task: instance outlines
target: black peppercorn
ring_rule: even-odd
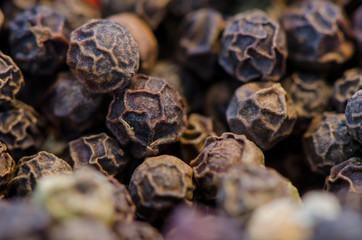
[[[0,51],[0,83],[1,81],[0,88],[0,99],[4,99],[9,100],[16,98],[15,97],[25,84],[22,72],[12,59],[12,58],[4,54]]]

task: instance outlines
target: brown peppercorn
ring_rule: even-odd
[[[243,85],[236,90],[230,102],[226,113],[227,121],[232,132],[239,134],[243,134],[257,145],[263,150],[267,150],[273,147],[279,142],[289,136],[292,131],[297,118],[296,110],[289,96],[279,83],[263,82],[258,82],[254,83],[248,83]]]
[[[157,29],[158,26],[162,21],[165,17],[167,12],[167,5],[169,4],[170,0],[136,0],[133,9],[134,7],[134,12],[139,16],[144,19],[147,24],[153,29]]]
[[[298,191],[292,186],[290,182],[273,169],[263,167],[253,164],[243,164],[245,165],[240,165],[234,168],[227,174],[222,177],[219,181],[220,187],[217,196],[217,205],[230,216],[238,217],[240,220],[244,221],[248,219],[253,211],[259,207],[278,198],[292,198],[291,188],[294,194]]]
[[[351,30],[348,21],[344,15],[343,10],[338,6],[329,1],[322,1],[309,0],[305,1],[297,1],[297,4],[293,5],[286,10],[282,18],[282,25],[286,31],[289,51],[289,59],[296,64],[296,67],[308,70],[325,71],[336,65],[343,63],[352,57],[354,50],[353,45],[349,38],[351,35]]]
[[[355,68],[353,68],[345,71],[342,78],[338,79],[334,84],[333,89],[333,93],[331,99],[333,104],[335,108],[338,113],[344,113],[347,103],[348,99],[359,90],[362,89],[362,73],[361,69]]]
[[[360,149],[360,145],[353,138],[349,136],[344,114],[339,114],[331,112],[326,112],[314,118],[305,134],[303,136],[302,141],[305,155],[312,171],[320,173],[324,175],[328,175],[331,167],[356,155]]]
[[[241,165],[249,163],[264,166],[264,156],[262,152],[254,143],[250,141],[243,135],[238,135],[226,132],[219,137],[211,136],[207,138],[201,152],[190,164],[193,169],[195,178],[206,199],[211,200],[215,199],[218,189],[218,180],[223,176],[228,174],[230,170],[234,168],[238,165]]]
[[[179,42],[178,58],[182,64],[189,68],[202,79],[208,80],[214,75],[217,69],[217,60],[220,49],[220,36],[224,28],[224,21],[221,14],[215,10],[211,9],[200,9],[200,10],[189,13],[183,20],[181,28],[181,36]]]
[[[171,155],[159,155],[161,156],[147,158],[142,164],[137,167],[132,176],[130,181],[129,188],[130,193],[137,207],[137,214],[141,217],[152,223],[157,223],[163,220],[166,216],[177,204],[191,200],[192,200],[195,187],[192,179],[193,173],[191,167],[189,166],[181,160]]]
[[[163,240],[162,234],[158,232],[158,230],[151,225],[146,222],[136,221],[134,221],[126,224],[122,223],[119,223],[114,226],[114,230],[117,234],[118,238],[116,239],[121,240]]]
[[[120,143],[122,147],[129,148],[132,155],[137,158],[142,158],[148,156],[156,155],[162,147],[175,142],[179,140],[186,127],[186,112],[184,100],[179,96],[178,92],[163,80],[143,75],[137,75],[133,80],[132,86],[124,92],[121,91],[115,94],[112,103],[110,104],[106,122],[108,129],[113,133]]]
[[[108,20],[100,19],[96,19],[88,22],[78,28],[71,33],[70,44],[67,57],[67,62],[70,68],[73,72],[85,85],[90,92],[95,93],[103,93],[110,92],[122,87],[123,88],[128,86],[132,78],[137,71],[139,66],[139,56],[137,44],[127,29],[123,26]]]
[[[16,164],[14,160],[9,153],[6,152],[7,148],[5,144],[1,142],[0,143],[0,192],[6,188],[6,186],[8,183],[12,178],[14,174]]]
[[[299,130],[303,132],[307,129],[309,125],[311,120],[317,115],[321,113],[325,110],[328,105],[331,92],[331,87],[327,84],[325,79],[320,78],[318,75],[302,72],[293,73],[293,74],[282,82],[282,85],[289,95],[293,101],[298,117],[296,127]]]
[[[247,82],[258,79],[266,80],[277,81],[283,76],[286,66],[287,50],[285,34],[278,22],[272,19],[264,12],[260,10],[251,10],[237,15],[227,21],[227,24],[221,40],[221,49],[219,57],[219,64],[223,67],[225,71],[232,75],[237,79],[243,82]]]
[[[135,14],[131,13],[124,12],[108,17],[108,19],[124,26],[128,29],[131,34],[138,45],[140,58],[140,69],[144,72],[149,72],[153,67],[156,61],[158,54],[158,43],[156,38],[152,31],[146,23]]]
[[[351,137],[361,143],[362,143],[362,128],[361,124],[362,122],[360,116],[361,116],[362,108],[362,90],[359,90],[350,98],[349,99],[345,110],[346,124],[348,128],[348,132]]]
[[[206,139],[210,136],[216,135],[213,131],[213,126],[212,119],[201,115],[196,113],[192,113],[188,118],[188,123],[184,132],[180,139],[182,158],[184,162],[188,163],[192,160],[197,157],[201,151]]]
[[[10,32],[10,38],[11,54],[15,62],[18,64],[22,71],[35,75],[50,75],[55,73],[61,66],[65,65],[65,61],[69,40],[69,31],[65,17],[49,6],[38,5],[32,8],[27,9],[17,15],[10,24],[9,28]]]
[[[39,147],[42,142],[43,138],[42,134],[40,129],[44,124],[43,118],[31,107],[20,101],[16,100],[0,104],[0,141],[4,142],[11,153],[14,150],[24,150],[28,149],[32,147]]]
[[[125,167],[129,160],[128,156],[120,146],[116,139],[113,138],[104,133],[81,137],[70,142],[69,142],[68,146],[69,150],[69,158],[66,158],[66,160],[74,169],[78,169],[89,165],[94,167],[98,170],[104,174],[108,176],[115,176],[123,171]]]
[[[15,98],[15,97],[24,85],[24,79],[21,71],[17,65],[14,62],[11,57],[8,56],[4,54],[0,51],[0,98],[3,99],[10,100]]]
[[[100,6],[102,13],[102,15],[103,17],[107,17],[114,14],[118,14],[119,13],[132,11],[132,9],[134,5],[137,0],[121,0],[123,1],[117,0],[99,0]]]
[[[58,174],[70,174],[72,170],[68,163],[52,154],[44,151],[41,151],[34,155],[21,158],[17,164],[15,171],[14,176],[11,180],[8,185],[8,192],[9,196],[24,196],[30,194],[34,189],[40,177]]]
[[[343,198],[346,194],[350,192],[360,194],[362,197],[362,159],[355,157],[353,157],[336,165],[331,168],[330,175],[326,178],[325,189],[328,191],[336,194]]]
[[[98,122],[102,121],[98,115],[100,115],[98,110],[101,106],[102,100],[102,96],[100,95],[93,94],[87,90],[85,86],[73,76],[72,72],[63,72],[58,74],[57,80],[47,91],[43,96],[40,104],[44,115],[45,115],[50,123],[54,125],[60,134],[69,138],[77,137],[83,132],[93,126]]]

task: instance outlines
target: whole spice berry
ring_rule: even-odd
[[[134,5],[137,0],[125,0],[121,1],[117,0],[99,0],[100,5],[103,17],[107,17],[111,15],[120,13],[124,12],[128,12],[131,11]]]
[[[117,224],[114,226],[114,230],[118,236],[118,240],[163,240],[163,238],[160,232],[155,228],[151,225],[146,222],[136,221],[131,222],[126,224],[122,223]]]
[[[314,118],[305,134],[303,136],[302,140],[305,155],[312,171],[320,173],[325,175],[329,175],[330,168],[337,164],[357,155],[360,147],[357,141],[350,137],[348,133],[348,129],[346,125],[346,119],[344,115],[330,112],[326,112]]]
[[[152,31],[146,23],[136,15],[132,13],[128,13],[124,12],[108,17],[109,20],[113,21],[122,25],[126,27],[129,31],[138,45],[140,58],[140,69],[145,72],[149,72],[153,67],[156,61],[158,54],[158,43],[156,38]]]
[[[69,156],[66,160],[74,169],[78,169],[89,165],[94,167],[101,172],[106,175],[111,176],[115,176],[121,173],[125,167],[129,160],[128,156],[120,146],[116,139],[113,138],[104,133],[94,135],[82,137],[69,142],[68,146],[69,150]]]
[[[15,171],[14,176],[11,180],[8,185],[8,192],[9,196],[22,196],[29,195],[33,191],[36,186],[38,181],[42,176],[46,176],[60,174],[70,174],[72,170],[68,163],[52,154],[44,151],[41,151],[34,155],[21,158],[17,164]]]
[[[10,32],[10,38],[11,54],[16,62],[23,71],[35,75],[50,75],[55,73],[61,66],[65,65],[65,60],[68,47],[68,39],[69,31],[65,17],[49,6],[38,5],[32,8],[27,9],[17,15],[10,24],[9,28]]]
[[[356,9],[353,16],[353,33],[355,38],[357,42],[357,46],[358,48],[359,54],[362,54],[362,5]],[[359,58],[360,62],[362,60],[360,56]]]
[[[349,99],[345,110],[346,122],[347,128],[348,126],[348,132],[351,137],[356,140],[362,143],[362,127],[361,125],[362,121],[360,117],[360,115],[362,111],[362,90],[359,90]]]
[[[243,85],[236,90],[229,104],[226,115],[229,126],[232,132],[239,134],[243,134],[257,145],[263,150],[268,150],[274,146],[283,139],[290,135],[292,131],[297,118],[297,114],[292,101],[286,91],[281,86],[279,83],[263,82],[257,83],[248,83]]]
[[[75,217],[84,217],[100,221],[108,225],[112,225],[114,223],[115,211],[115,201],[112,186],[107,177],[93,169],[89,168],[84,168],[77,171],[72,175],[61,175],[47,176],[40,179],[36,188],[31,197],[33,202],[45,208],[56,221],[67,221]]]
[[[334,84],[333,89],[333,93],[331,97],[332,102],[335,108],[338,113],[344,113],[347,103],[348,99],[350,99],[358,90],[362,89],[362,72],[361,70],[357,68],[353,68],[345,71],[342,78],[338,79]]]
[[[9,153],[6,152],[7,148],[5,144],[1,142],[0,143],[0,192],[6,188],[6,186],[8,183],[12,178],[14,174],[16,164],[14,160]]]
[[[213,131],[213,126],[212,119],[205,116],[200,115],[196,113],[192,113],[188,118],[188,123],[185,131],[181,137],[180,140],[182,156],[182,160],[187,163],[188,163],[198,155],[201,151],[205,141],[209,136],[216,135]]]
[[[331,88],[326,82],[326,80],[321,78],[314,74],[306,73],[302,72],[298,72],[293,74],[282,82],[283,86],[293,101],[297,114],[298,118],[297,123],[297,127],[304,132],[309,125],[312,118],[321,113],[325,110],[328,105],[331,92]]]
[[[193,70],[193,72],[203,79],[209,79],[213,76],[217,69],[217,60],[220,49],[220,36],[224,28],[224,21],[221,14],[215,10],[209,9],[202,9],[197,11],[192,12],[185,16],[181,28],[181,35],[179,43],[178,59],[180,60],[182,64]]]
[[[157,29],[158,26],[162,21],[165,17],[167,12],[167,5],[169,4],[170,0],[136,0],[134,5],[133,7],[133,11],[139,16],[144,19],[149,26],[153,29]]]
[[[27,105],[24,103],[17,100],[0,104],[0,141],[4,142],[9,150],[11,152],[15,150],[24,150],[28,149],[32,147],[39,147],[42,142],[43,138],[42,134],[39,128],[43,126],[44,122],[42,118],[32,107]]]
[[[102,96],[90,93],[83,84],[79,81],[69,72],[58,73],[57,80],[47,91],[44,95],[41,101],[41,106],[43,113],[47,118],[56,128],[61,135],[66,136],[70,138],[79,136],[80,134],[96,124],[101,119],[98,119],[99,112],[97,111],[100,107],[102,102]]]
[[[128,86],[132,78],[137,71],[139,66],[139,56],[137,44],[127,29],[123,26],[108,20],[100,19],[96,19],[88,22],[73,31],[71,35],[69,49],[67,57],[67,62],[70,68],[73,72],[85,85],[90,92],[95,93],[104,93],[113,91],[119,88]]]
[[[137,75],[133,80],[132,86],[124,92],[121,91],[115,94],[112,103],[110,104],[106,122],[108,129],[113,133],[120,143],[122,147],[129,148],[132,155],[137,158],[142,158],[146,156],[156,155],[159,152],[160,148],[179,140],[186,127],[186,114],[185,103],[176,90],[169,85],[164,80],[143,75]]]
[[[348,192],[351,192],[359,194],[362,196],[362,159],[355,157],[353,157],[336,165],[332,167],[329,175],[326,180],[325,189],[328,191],[336,194],[343,198]]]
[[[201,152],[190,164],[193,169],[195,178],[198,185],[204,194],[207,200],[211,200],[215,199],[219,186],[218,182],[220,178],[229,173],[229,171],[239,165],[250,163],[263,166],[264,164],[264,156],[262,152],[254,143],[250,141],[243,135],[238,135],[225,132],[220,137],[212,136],[207,138]]]
[[[282,25],[286,31],[289,51],[289,59],[295,63],[298,68],[302,68],[310,70],[316,70],[322,72],[326,71],[335,65],[342,64],[353,56],[354,48],[350,39],[351,33],[351,29],[342,9],[330,1],[322,0],[315,1],[313,0],[301,1],[296,4],[288,8],[282,18]]]
[[[223,67],[226,72],[243,82],[247,82],[258,79],[266,80],[277,81],[281,78],[285,71],[286,66],[287,50],[285,34],[278,22],[272,19],[264,12],[260,10],[250,10],[239,14],[227,21],[227,24],[221,40],[221,49],[219,57],[219,64]]]
[[[220,187],[217,196],[217,203],[219,207],[225,211],[228,215],[240,218],[244,222],[255,209],[277,198],[299,198],[297,190],[292,184],[273,169],[267,168],[252,164],[244,164],[233,168],[229,173],[224,175],[219,181]]]
[[[140,165],[136,169],[133,174],[130,181],[129,188],[130,193],[137,207],[137,214],[141,217],[152,223],[162,222],[165,217],[177,204],[191,200],[192,200],[195,187],[192,179],[193,175],[192,170],[188,165],[181,160],[171,155],[160,155],[160,156],[148,158]]]
[[[24,79],[21,71],[19,68],[10,57],[4,54],[0,51],[0,99],[4,99],[9,100],[14,99],[17,94],[21,89],[24,85]]]

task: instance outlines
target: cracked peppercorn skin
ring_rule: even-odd
[[[137,75],[132,81],[131,88],[116,93],[109,107],[109,111],[106,120],[107,127],[117,139],[122,147],[129,149],[134,158],[141,158],[158,154],[161,148],[166,146],[179,140],[186,128],[187,119],[185,102],[180,96],[178,92],[162,79],[150,77],[143,75]]]
[[[279,23],[273,20],[264,12],[260,10],[252,10],[239,14],[230,19],[226,24],[226,27],[221,40],[221,49],[218,61],[225,71],[239,80],[243,82],[247,82],[258,79],[273,81],[278,81],[285,71],[286,65],[287,52],[286,37],[284,32]]]
[[[14,99],[17,94],[25,84],[22,72],[12,59],[12,58],[4,54],[0,51],[0,99],[4,99],[9,100]]]
[[[138,45],[125,27],[109,20],[100,19],[96,19],[88,22],[76,29],[71,34],[70,43],[67,58],[67,63],[73,72],[85,85],[90,92],[95,93],[104,93],[111,92],[119,88],[123,88],[128,86],[139,67],[139,58]]]

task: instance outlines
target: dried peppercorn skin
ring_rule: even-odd
[[[17,94],[25,84],[22,72],[12,59],[12,58],[4,54],[0,51],[0,98],[3,99],[9,100],[14,99]]]
[[[10,154],[6,152],[8,150],[7,149],[6,145],[2,142],[0,142],[0,192],[6,188],[6,186],[11,179],[12,179],[15,169],[16,164],[14,160]]]
[[[292,131],[297,118],[297,114],[292,101],[289,96],[279,83],[265,82],[248,83],[243,85],[236,90],[229,104],[226,114],[227,120],[231,131],[237,134],[243,134],[263,150],[268,150],[274,146],[283,139],[290,135]]]
[[[362,90],[358,90],[348,101],[345,109],[346,125],[348,128],[348,132],[351,137],[361,143],[362,143],[362,128],[361,124],[362,122],[361,117],[362,107],[361,102],[362,104]]]
[[[17,164],[14,176],[11,180],[8,185],[8,196],[25,196],[30,194],[34,189],[40,177],[52,175],[57,174],[70,174],[72,170],[69,164],[65,161],[57,157],[53,154],[43,151],[41,151],[36,154],[31,156],[27,156],[20,159]]]
[[[88,22],[76,29],[71,34],[70,43],[67,58],[67,63],[72,71],[85,85],[90,92],[95,93],[102,93],[111,92],[119,88],[127,87],[130,83],[132,78],[138,70],[139,64],[139,56],[137,44],[127,29],[123,26],[109,20],[99,19],[95,19]]]
[[[326,178],[325,189],[330,192],[336,193],[336,194],[341,196],[345,195],[350,192],[362,195],[362,159],[355,157],[353,157],[336,165],[331,168],[330,175]]]
[[[228,132],[224,132],[220,137],[215,136],[211,136],[207,138],[203,147],[200,153],[190,164],[193,169],[195,179],[203,193],[206,199],[211,200],[215,199],[218,189],[218,182],[221,177],[228,174],[232,169],[239,165],[248,164],[254,164],[262,166],[264,165],[264,156],[262,152],[254,143],[250,141],[243,135],[239,135]]]
[[[104,133],[88,136],[84,136],[80,138],[73,140],[68,144],[69,152],[69,157],[65,160],[75,169],[76,169],[90,165],[94,167],[104,174],[108,176],[113,176],[113,177],[122,172],[129,160],[128,156],[120,146],[116,139],[113,138]]]
[[[286,64],[286,59],[288,54],[285,34],[278,22],[273,20],[264,12],[260,10],[250,10],[239,14],[228,20],[221,41],[221,48],[218,61],[225,71],[232,75],[237,79],[243,82],[247,82],[258,79],[274,81],[278,81],[285,72]]]
[[[176,90],[169,85],[164,80],[143,75],[137,75],[133,80],[132,86],[124,91],[116,93],[109,107],[109,111],[106,120],[106,125],[120,143],[122,147],[129,148],[132,155],[136,158],[142,158],[148,156],[156,155],[163,146],[177,142],[185,130],[187,121],[185,103]]]
[[[325,72],[334,66],[343,63],[352,57],[354,50],[353,44],[350,39],[352,35],[348,20],[345,17],[342,9],[338,6],[329,1],[319,1],[309,0],[307,1],[299,1],[297,5],[293,5],[286,10],[281,21],[287,35],[289,53],[289,59],[296,64],[297,68],[303,68],[307,70],[315,70],[321,72]]]
[[[193,175],[192,168],[181,160],[171,155],[159,155],[161,156],[147,158],[142,164],[138,166],[132,175],[129,186],[129,190],[137,208],[137,214],[141,217],[152,223],[158,223],[164,219],[165,214],[169,213],[171,209],[180,203],[189,201],[193,199],[193,192],[195,187],[192,178]]]
[[[9,24],[11,54],[14,60],[23,71],[35,75],[50,75],[55,73],[61,66],[65,65],[66,54],[68,49],[69,39],[69,29],[65,17],[52,8],[44,5],[36,5],[35,7],[25,10],[17,15]]]

